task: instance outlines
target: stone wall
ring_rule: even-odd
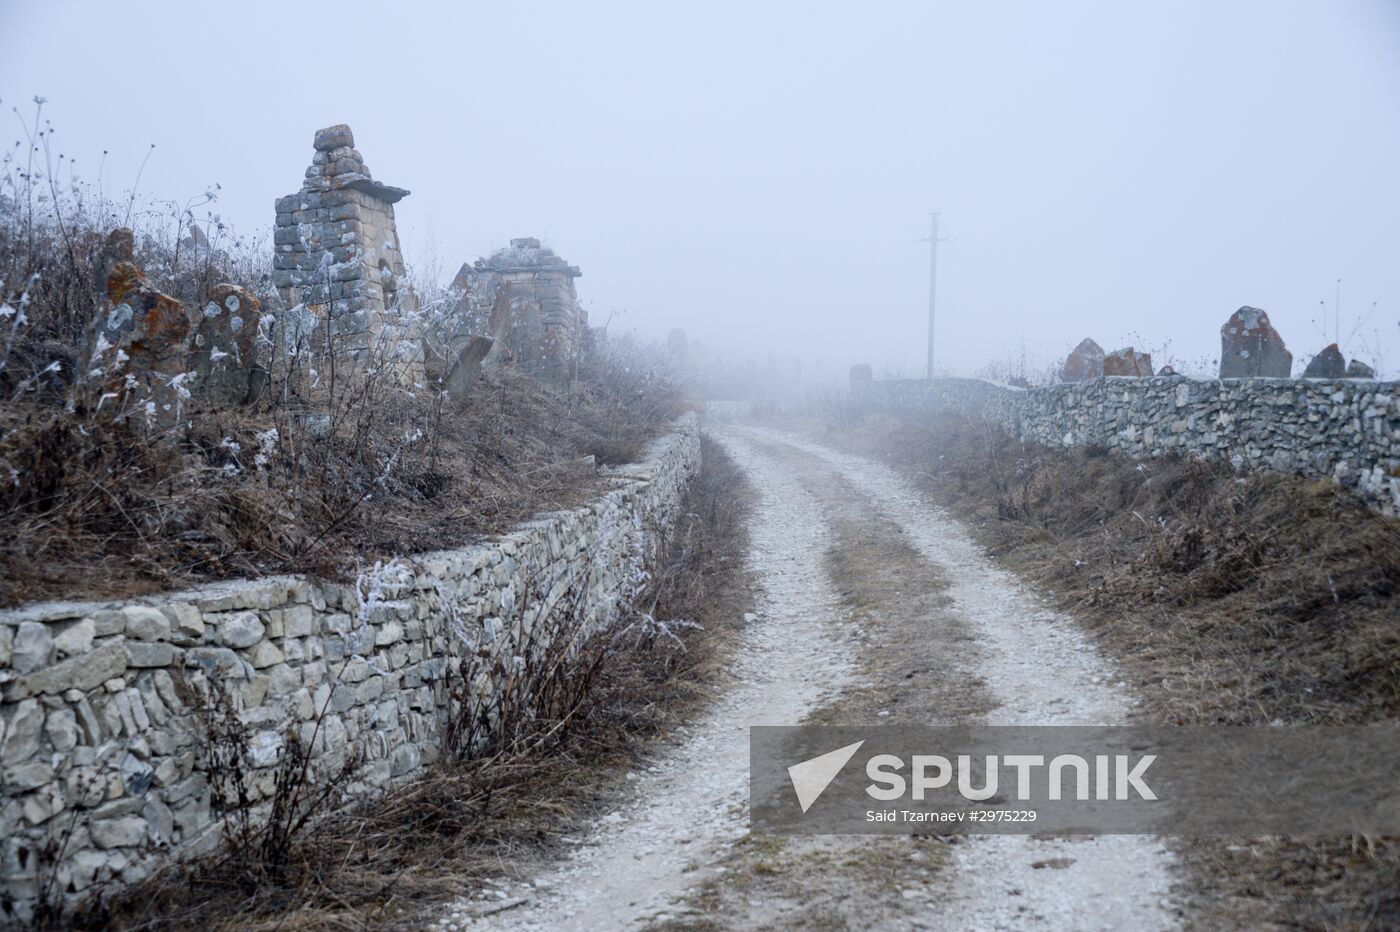
[[[220,846],[222,822],[213,810],[202,726],[190,689],[222,683],[249,735],[254,802],[265,802],[287,735],[295,731],[312,753],[316,775],[332,774],[349,753],[364,755],[350,792],[369,796],[436,761],[446,709],[444,671],[450,655],[483,650],[510,658],[525,650],[518,642],[563,599],[579,600],[579,631],[613,620],[635,590],[665,528],[673,521],[700,457],[697,422],[687,414],[643,463],[609,474],[609,492],[589,506],[543,516],[494,541],[377,565],[346,585],[303,577],[262,578],[119,602],[45,603],[0,613],[0,780],[0,858],[0,926],[25,919],[40,883],[51,877],[70,899],[92,893],[96,884],[128,884],[144,878],[162,858],[202,855]],[[51,843],[63,852],[55,873],[41,851]],[[485,677],[475,688],[489,691],[497,686]]]
[[[1021,438],[1058,446],[1099,445],[1137,458],[1181,454],[1228,461],[1240,469],[1265,469],[1331,478],[1355,490],[1374,507],[1388,514],[1400,514],[1400,383],[1356,380],[1284,379],[1195,380],[1180,376],[1144,378],[1106,378],[1027,390],[971,379],[852,381],[853,398],[876,406],[928,409],[953,406],[993,419]]]

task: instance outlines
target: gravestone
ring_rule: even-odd
[[[178,419],[182,401],[189,396],[186,352],[194,321],[184,304],[150,286],[143,271],[132,260],[132,231],[122,228],[108,234],[99,259],[105,294],[89,332],[87,343],[87,372],[99,380],[103,390],[98,407],[111,403],[117,408],[132,403],[142,406],[149,422],[168,426]]]
[[[1266,311],[1244,305],[1236,311],[1221,328],[1221,340],[1220,379],[1261,377],[1286,378],[1291,376],[1292,354],[1286,349],[1283,339],[1271,325]]]
[[[236,285],[224,283],[214,286],[200,316],[190,352],[188,367],[195,376],[194,391],[203,399],[215,404],[236,405],[249,401],[260,379],[258,335],[262,305],[250,292]]]
[[[1137,352],[1133,347],[1127,347],[1106,355],[1103,361],[1103,375],[1121,377],[1150,377],[1154,373],[1150,354]]]
[[[1061,382],[1079,382],[1098,378],[1104,375],[1104,351],[1093,339],[1085,338],[1074,348],[1066,359],[1061,372]]]
[[[1303,374],[1303,378],[1337,379],[1344,377],[1346,370],[1345,360],[1337,344],[1333,342],[1319,352],[1309,363]]]
[[[1352,359],[1345,372],[1345,377],[1349,379],[1358,379],[1369,380],[1375,378],[1375,372],[1373,368],[1357,359]]]

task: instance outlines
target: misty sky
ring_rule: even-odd
[[[9,108],[43,94],[60,149],[92,173],[107,148],[106,190],[131,186],[150,142],[157,146],[140,188],[182,200],[220,182],[219,214],[242,230],[271,226],[274,198],[299,188],[315,128],[346,121],[375,178],[413,191],[397,210],[408,260],[442,278],[514,236],[539,235],[585,272],[578,289],[594,321],[662,338],[673,325],[733,356],[753,354],[920,372],[925,338],[928,209],[939,208],[948,243],[939,254],[939,366],[965,375],[1027,347],[1033,362],[1054,359],[1087,334],[1109,349],[1132,343],[1189,363],[1218,357],[1220,323],[1242,303],[1265,308],[1300,361],[1328,342],[1310,322],[1343,278],[1343,336],[1375,300],[1377,310],[1349,350],[1400,371],[1400,4],[1397,0],[1134,2],[819,4],[201,3],[0,1],[0,95],[15,139],[21,131]]]

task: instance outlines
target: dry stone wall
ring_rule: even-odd
[[[607,494],[589,506],[547,515],[490,542],[377,565],[346,585],[303,577],[263,578],[120,602],[43,603],[0,613],[0,781],[0,858],[0,926],[25,920],[42,882],[72,899],[94,892],[97,886],[137,882],[164,858],[205,854],[221,844],[221,821],[213,806],[201,723],[189,687],[221,682],[249,736],[253,801],[265,802],[290,728],[312,752],[316,778],[335,772],[350,753],[364,755],[350,792],[369,796],[437,760],[446,708],[444,670],[454,649],[515,657],[529,631],[564,599],[579,606],[579,631],[614,620],[637,587],[699,464],[699,437],[694,415],[686,415],[644,462],[613,474]],[[63,853],[57,862],[42,853],[51,844]],[[490,691],[498,685],[483,678],[475,688]]]
[[[997,421],[1020,438],[1057,446],[1098,445],[1138,458],[1178,454],[1228,461],[1240,469],[1264,469],[1330,478],[1355,490],[1374,507],[1388,514],[1400,514],[1400,382],[1273,378],[1205,380],[1172,376],[1145,378],[1107,378],[1026,390],[973,379],[852,381],[854,399],[872,405],[899,408],[957,407]]]

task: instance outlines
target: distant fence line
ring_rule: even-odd
[[[1259,469],[1329,478],[1357,491],[1372,507],[1388,514],[1400,514],[1400,382],[1272,378],[1196,380],[1180,376],[1140,378],[1108,377],[1027,390],[978,379],[872,380],[857,366],[851,381],[853,401],[874,408],[917,410],[956,408],[995,421],[1018,438],[1059,447],[1097,445],[1137,458],[1177,454],[1227,461],[1241,469]]]

